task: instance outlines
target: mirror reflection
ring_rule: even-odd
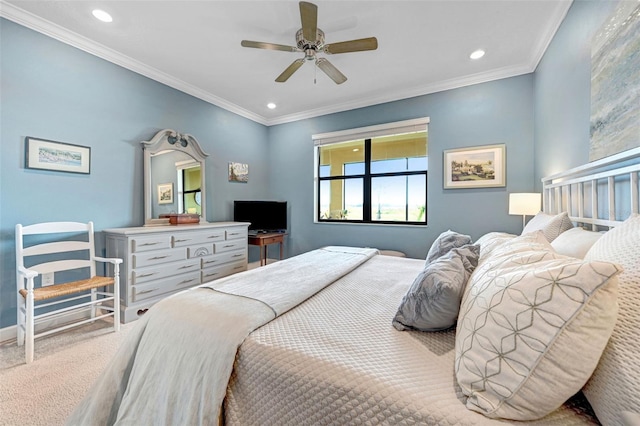
[[[152,193],[152,216],[157,219],[161,214],[177,213],[202,214],[201,202],[201,171],[200,164],[188,154],[178,151],[164,151],[151,156],[151,182],[152,188],[159,188]]]
[[[142,141],[144,153],[144,180],[145,226],[168,225],[178,215],[200,215],[200,223],[206,223],[206,196],[205,159],[208,155],[201,148],[197,141],[192,135],[179,133],[169,128],[158,132],[150,141]],[[184,219],[194,219],[190,217]]]

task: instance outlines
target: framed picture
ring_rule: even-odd
[[[248,183],[248,164],[239,163],[235,162],[229,162],[229,182],[237,182]]]
[[[76,173],[86,174],[90,174],[90,155],[91,151],[90,147],[75,145],[30,137],[26,137],[25,142],[25,167],[31,169],[37,169]]]
[[[158,184],[157,188],[158,192],[158,204],[169,204],[173,203],[173,183],[167,183],[165,184]]]
[[[506,186],[506,153],[504,144],[444,150],[444,189],[470,188],[501,187]]]

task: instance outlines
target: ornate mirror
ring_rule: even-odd
[[[200,223],[206,223],[206,216],[205,159],[208,155],[201,148],[198,142],[192,135],[179,133],[169,128],[158,132],[150,141],[142,141],[144,153],[144,188],[145,226],[162,225],[169,225],[169,215],[182,214],[200,215]]]

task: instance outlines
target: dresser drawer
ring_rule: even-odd
[[[226,230],[226,239],[229,240],[238,239],[242,239],[246,240],[248,237],[248,231],[246,226],[242,226],[244,227],[238,227],[230,228]]]
[[[131,250],[133,253],[142,252],[153,250],[160,250],[167,249],[171,248],[171,237],[168,235],[155,235],[157,236],[141,237],[136,237],[131,240]]]
[[[158,251],[137,253],[132,255],[133,267],[137,268],[167,263],[176,261],[185,260],[187,259],[186,254],[186,247],[181,249],[174,249]]]
[[[247,253],[244,249],[242,250],[226,252],[204,258],[202,258],[202,269],[206,269],[227,263],[241,261],[246,261],[247,257]]]
[[[202,283],[204,283],[233,274],[247,270],[247,264],[244,260],[239,262],[229,263],[219,266],[211,268],[205,269],[202,272]]]
[[[214,251],[214,245],[211,243],[207,244],[204,244],[187,247],[187,257],[191,259],[194,258],[209,256],[213,255]]]
[[[201,266],[200,263],[200,259],[192,259],[184,262],[172,263],[141,268],[134,269],[132,272],[132,284],[134,285],[165,278],[173,275],[184,274],[185,272],[196,271],[200,270]]]
[[[202,232],[193,232],[195,231],[173,234],[172,241],[173,247],[182,247],[201,244],[204,243],[211,243],[225,240],[225,232],[223,228],[222,230],[210,230]]]
[[[214,243],[214,252],[215,254],[231,251],[242,249],[245,249],[247,245],[247,239],[237,239],[235,240],[227,241],[216,243]]]
[[[173,292],[195,286],[200,284],[200,271],[195,271],[186,274],[182,274],[144,284],[132,286],[132,293],[133,301],[137,302],[155,297],[166,293]]]

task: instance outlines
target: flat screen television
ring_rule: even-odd
[[[287,201],[234,201],[234,221],[241,222],[250,222],[249,230],[256,232],[285,232],[287,229]]]

